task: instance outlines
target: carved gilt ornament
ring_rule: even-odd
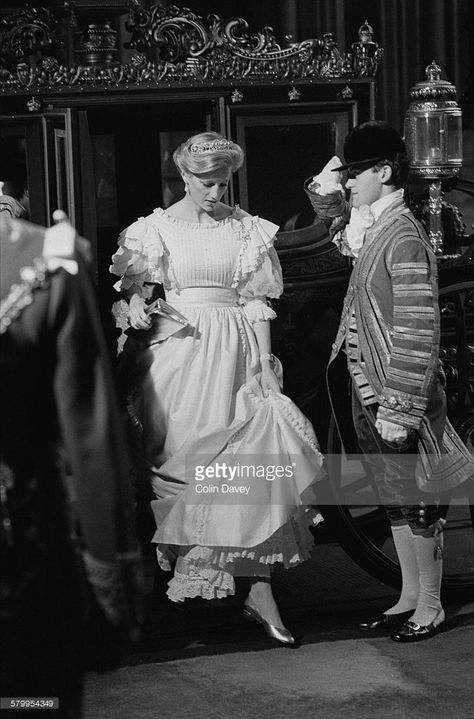
[[[277,42],[270,26],[252,34],[243,18],[222,19],[215,13],[203,18],[185,7],[154,5],[145,10],[137,0],[130,0],[128,16],[125,26],[129,36],[123,48],[135,51],[127,63],[118,61],[121,49],[117,47],[118,34],[110,20],[97,20],[78,31],[79,22],[73,2],[66,2],[59,8],[52,10],[29,7],[0,19],[0,89],[4,94],[37,93],[58,89],[77,89],[129,86],[149,87],[248,82],[286,82],[373,77],[384,52],[373,39],[373,31],[366,21],[359,29],[359,41],[352,43],[350,52],[341,53],[331,33],[325,33],[323,37],[288,43],[283,49]]]

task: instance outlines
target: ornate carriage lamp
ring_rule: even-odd
[[[429,235],[435,254],[443,254],[443,234],[441,220],[441,180],[455,176],[462,168],[462,113],[456,102],[456,87],[446,80],[440,79],[441,70],[434,60],[426,69],[427,80],[417,83],[410,91],[411,103],[406,113],[404,130],[406,146],[410,159],[412,172],[418,176],[429,181]]]

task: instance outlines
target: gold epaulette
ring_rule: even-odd
[[[37,258],[33,260],[33,266],[25,266],[20,271],[21,283],[12,285],[8,294],[0,303],[0,334],[5,333],[13,322],[17,319],[25,307],[31,304],[33,300],[33,293],[35,290],[45,286],[47,280],[48,272],[47,267],[43,260]]]

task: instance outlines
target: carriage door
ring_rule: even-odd
[[[51,224],[52,213],[56,209],[63,209],[79,233],[90,241],[95,255],[96,241],[95,183],[87,116],[87,112],[70,108],[66,109],[55,108],[45,112],[42,119],[43,136],[45,159],[45,189],[48,224]]]
[[[73,109],[55,109],[32,115],[0,116],[0,181],[13,177],[16,182],[5,186],[9,188],[25,182],[29,197],[30,220],[38,224],[49,226],[52,222],[52,214],[56,208],[64,210],[77,230],[91,242],[95,254],[96,237],[94,176],[86,112]]]

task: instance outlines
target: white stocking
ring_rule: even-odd
[[[393,539],[401,570],[402,578],[402,587],[400,597],[397,603],[385,612],[387,614],[396,614],[412,610],[416,607],[420,588],[419,583],[419,575],[418,564],[415,551],[414,537],[408,524],[396,525],[391,526]]]
[[[440,612],[441,608],[440,594],[443,565],[442,554],[443,532],[432,537],[414,536],[414,543],[420,576],[420,591],[416,610],[410,620],[424,626],[430,624]]]

